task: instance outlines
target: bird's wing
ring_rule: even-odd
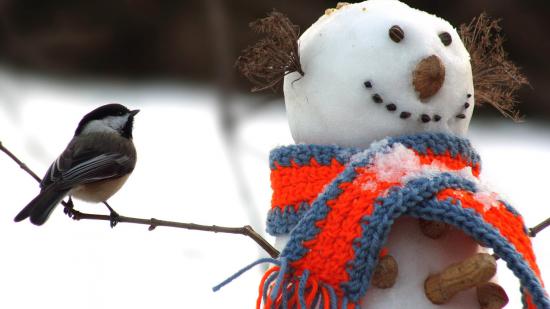
[[[59,157],[52,163],[44,176],[40,184],[40,188],[45,188],[49,186],[57,181],[61,179],[63,172],[81,163],[94,158],[97,155],[90,149],[87,151],[77,151],[74,146],[74,139],[67,147]],[[79,161],[75,160],[79,158]]]
[[[50,186],[54,186],[59,190],[68,189],[78,185],[106,179],[120,177],[132,171],[134,167],[134,164],[129,157],[123,154],[114,152],[112,153],[103,153],[98,155],[96,151],[91,150],[75,151],[69,146],[50,167],[46,173],[41,183],[42,190]]]

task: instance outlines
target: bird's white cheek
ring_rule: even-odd
[[[97,120],[92,121],[87,124],[82,132],[83,134],[96,133],[107,133],[118,132],[125,126],[128,119],[129,115],[122,116],[110,116],[103,119]]]
[[[86,125],[81,134],[100,133],[112,133],[116,132],[116,130],[109,126],[106,122],[106,120],[93,120]]]
[[[128,120],[129,115],[123,115],[125,116],[121,116],[111,117],[113,116],[108,117],[105,119],[106,125],[115,130],[120,131],[126,124]]]

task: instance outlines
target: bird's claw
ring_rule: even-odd
[[[64,206],[63,212],[70,218],[74,218],[75,213],[74,212],[74,204],[71,197],[69,197],[69,198],[65,205]]]
[[[104,203],[109,210],[110,212],[110,227],[113,228],[120,222],[120,215],[111,207],[105,202]]]
[[[114,211],[113,210],[110,214],[110,227],[113,228],[120,222],[120,215]]]

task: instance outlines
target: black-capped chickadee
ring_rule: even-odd
[[[136,161],[136,151],[132,141],[133,120],[139,110],[130,110],[119,104],[108,104],[95,109],[83,117],[78,126],[72,139],[64,151],[48,169],[40,184],[41,192],[13,219],[18,222],[30,217],[31,222],[36,225],[41,225],[46,222],[52,211],[61,201],[67,195],[91,202],[104,202],[119,190],[134,169]],[[113,216],[113,210],[106,204],[111,211]]]

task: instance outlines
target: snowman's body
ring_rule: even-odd
[[[456,31],[448,22],[394,0],[371,0],[361,3],[346,5],[336,10],[328,11],[299,38],[300,61],[305,76],[295,72],[287,75],[284,83],[285,103],[292,135],[296,143],[317,144],[335,144],[341,146],[367,148],[372,142],[386,137],[427,131],[449,133],[461,136],[466,134],[474,106],[472,73],[468,54]],[[480,250],[478,244],[459,230],[452,230],[441,238],[434,240],[423,235],[415,218],[400,218],[393,226],[385,246],[398,263],[399,273],[395,285],[388,289],[369,288],[361,303],[362,308],[474,308],[478,306],[474,290],[462,293],[445,305],[433,305],[424,294],[424,281],[429,274],[439,272],[450,264],[464,260]],[[418,78],[430,79],[439,84],[426,91],[416,84]],[[287,242],[288,236],[278,236],[276,246],[281,250]],[[432,62],[427,65],[420,64],[428,61]],[[418,72],[427,69],[432,72]]]

